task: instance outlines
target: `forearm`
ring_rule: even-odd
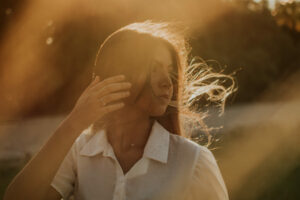
[[[18,199],[44,199],[44,198],[48,191],[51,183],[59,167],[75,140],[82,131],[83,129],[76,125],[72,123],[72,118],[71,120],[70,114],[59,126],[56,130],[50,137],[38,153],[31,159],[12,181],[8,187],[4,196],[4,200]]]
[[[105,115],[114,111],[120,109],[124,106],[124,102],[114,102],[129,96],[129,90],[132,84],[128,82],[124,83],[125,75],[120,75],[118,76],[111,77],[99,82],[99,77],[97,76],[84,91],[77,101],[72,111],[64,121],[60,125],[42,148],[29,162],[13,180],[7,189],[4,200],[29,199],[35,200],[44,199],[51,187],[50,185],[60,166],[75,140],[83,130],[96,121],[100,119]],[[100,96],[103,103],[105,104],[99,102]],[[127,93],[123,91],[127,89]]]

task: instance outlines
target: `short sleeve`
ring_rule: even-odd
[[[215,159],[211,151],[206,148],[201,146],[198,153],[198,157],[195,166],[193,174],[189,187],[187,189],[187,195],[185,200],[201,200],[199,199],[208,200],[227,200],[229,199],[227,190],[219,168]]]
[[[76,160],[77,152],[76,148],[75,143],[74,143],[67,154],[60,166],[55,176],[52,181],[51,185],[54,189],[60,193],[63,198],[63,199],[67,200],[72,193],[73,191],[76,177],[76,173],[77,169],[76,168]]]

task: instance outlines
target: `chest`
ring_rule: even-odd
[[[184,199],[179,197],[184,194],[184,190],[189,178],[193,162],[188,162],[182,157],[179,159],[171,159],[169,163],[162,163],[152,160],[147,163],[145,158],[140,159],[137,163],[129,172],[122,176],[121,170],[111,158],[105,158],[93,157],[95,158],[81,162],[78,171],[77,184],[77,188],[75,193],[76,199],[84,200],[89,199],[135,200],[159,200],[170,199],[175,200]]]
[[[171,139],[169,148],[167,161],[163,162],[158,159],[161,154],[156,154],[148,152],[138,151],[131,151],[120,154],[118,151],[98,154],[94,156],[79,156],[76,162],[76,172],[77,176],[76,180],[75,199],[85,200],[90,199],[130,200],[147,200],[184,199],[179,196],[184,194],[184,190],[190,179],[196,157],[196,149],[189,145],[183,145],[186,143]],[[121,167],[124,169],[123,173]]]
[[[115,155],[121,167],[124,174],[126,174],[135,164],[136,163],[142,158],[143,154],[143,150],[141,149],[131,149],[131,150],[123,152],[119,151],[115,151]]]

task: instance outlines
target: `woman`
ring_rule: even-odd
[[[81,95],[72,111],[56,130],[43,147],[20,172],[14,179],[7,189],[4,199],[67,199],[72,195],[77,199],[112,199],[116,200],[135,199],[215,199],[228,199],[227,191],[219,169],[212,153],[207,149],[188,139],[188,135],[184,133],[182,114],[194,116],[191,109],[197,96],[207,95],[213,100],[223,102],[232,89],[222,87],[216,80],[208,85],[207,80],[211,78],[220,78],[224,75],[211,73],[209,69],[199,68],[199,64],[187,65],[187,49],[184,40],[174,32],[169,24],[146,22],[136,23],[123,27],[109,36],[100,47],[95,64],[94,75],[97,75]]]

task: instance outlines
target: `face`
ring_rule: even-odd
[[[173,94],[173,85],[171,77],[171,74],[174,72],[175,68],[170,50],[163,44],[159,44],[155,49],[153,58],[150,64],[150,84],[146,84],[146,86],[137,102],[138,106],[147,112],[151,116],[160,116],[164,114],[171,99]]]

